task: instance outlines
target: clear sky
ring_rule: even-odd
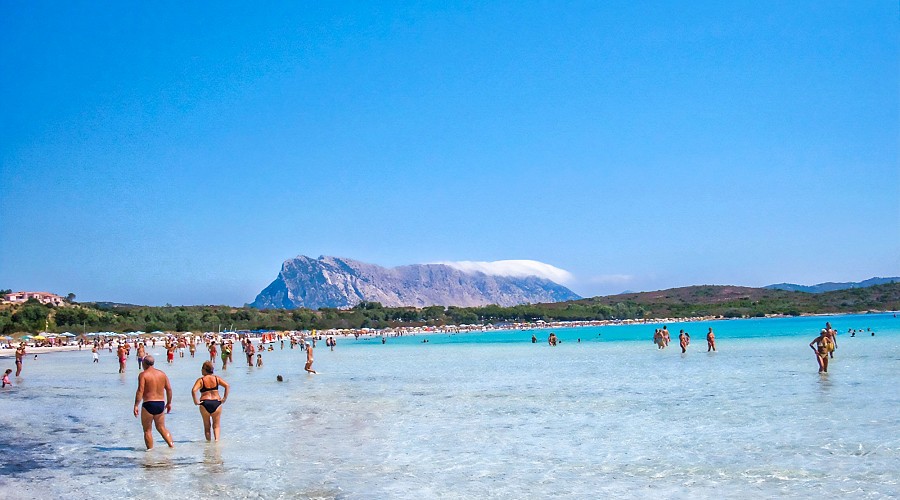
[[[492,2],[42,2],[1,0],[0,19],[0,288],[76,293],[78,301],[103,300],[144,304],[245,304],[274,279],[283,261],[300,254],[342,256],[385,266],[448,261],[536,260],[569,272],[568,287],[585,296],[703,284],[765,285],[784,281],[805,284],[900,275],[900,218],[898,5],[896,1]]]

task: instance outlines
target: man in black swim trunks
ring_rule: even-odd
[[[148,450],[153,447],[153,440],[151,428],[151,423],[155,424],[157,430],[171,449],[174,445],[171,436],[165,425],[165,413],[171,412],[172,388],[170,382],[165,373],[153,367],[155,359],[150,355],[146,355],[142,362],[143,369],[138,378],[138,386],[135,397],[134,414],[136,418],[140,412],[145,443]]]

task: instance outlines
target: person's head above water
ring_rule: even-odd
[[[144,369],[154,365],[155,360],[152,355],[147,355],[143,358],[142,363]]]

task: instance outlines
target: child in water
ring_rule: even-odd
[[[257,354],[256,361],[256,367],[262,367],[263,365],[263,361],[261,355],[262,354]]]
[[[12,386],[9,376],[12,372],[12,369],[7,369],[4,374],[2,378],[2,387],[4,388],[7,386]]]

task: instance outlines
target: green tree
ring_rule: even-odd
[[[21,308],[12,315],[13,325],[15,331],[36,332],[42,330],[47,326],[51,309],[50,307],[44,305],[33,299],[29,299]]]

